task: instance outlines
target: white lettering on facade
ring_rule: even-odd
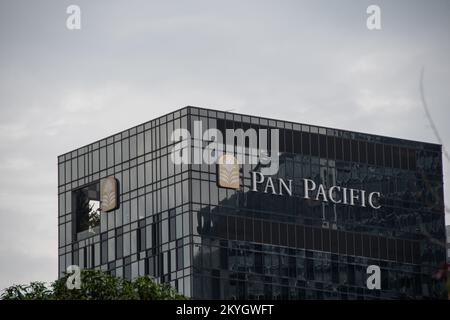
[[[364,190],[349,188],[334,185],[328,188],[322,184],[318,184],[313,180],[304,178],[303,181],[303,198],[319,201],[327,202],[331,202],[335,204],[344,204],[352,206],[357,206],[366,207],[367,203],[371,208],[376,209],[380,208],[379,200],[381,196],[381,192],[372,192],[367,195],[367,192]],[[257,186],[261,185],[263,193],[270,193],[276,195],[286,195],[293,196],[292,185],[292,180],[288,179],[276,178],[278,182],[271,177],[265,177],[262,173],[253,171],[251,172],[252,178],[252,185],[251,190],[257,193],[258,189]]]

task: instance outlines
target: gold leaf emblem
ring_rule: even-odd
[[[117,208],[117,183],[115,178],[111,176],[110,176],[101,181],[100,191],[101,197],[101,211],[103,212],[107,212],[113,210]]]
[[[239,176],[239,164],[236,158],[232,155],[223,154],[218,160],[218,185],[224,188],[239,189],[240,185]]]

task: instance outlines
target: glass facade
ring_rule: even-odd
[[[445,285],[432,277],[446,258],[441,145],[404,140],[191,107],[187,107],[58,157],[59,201],[59,274],[72,264],[85,268],[98,268],[129,279],[147,273],[160,282],[168,282],[180,292],[194,298],[219,299],[408,299],[447,298]],[[251,172],[257,166],[242,164],[240,175],[240,188],[236,190],[217,187],[217,164],[190,164],[174,165],[170,159],[170,153],[174,145],[170,138],[172,131],[179,128],[191,130],[195,121],[201,121],[203,130],[216,127],[223,132],[227,129],[279,129],[280,167],[276,177],[293,180],[293,197],[251,191]],[[306,200],[296,195],[302,190],[304,177],[325,185],[340,185],[350,188],[381,192],[380,209]],[[111,175],[118,180],[120,205],[116,210],[101,214],[98,227],[80,229],[78,199],[83,190],[95,190],[100,180]],[[368,265],[378,265],[381,271],[381,290],[369,290],[366,285]],[[196,151],[192,142],[191,156]]]

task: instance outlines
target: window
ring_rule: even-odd
[[[85,161],[85,155],[83,155],[78,158],[78,178],[83,178],[85,174],[85,165],[84,167]]]
[[[354,140],[351,140],[351,158],[353,162],[359,162],[360,159],[358,149],[358,141]]]
[[[70,183],[72,179],[71,176],[71,162],[70,160],[65,162],[65,183]]]
[[[129,139],[127,138],[122,141],[122,157],[123,161],[128,161],[129,159],[129,153],[130,155],[129,146]]]
[[[384,145],[384,151],[385,165],[388,167],[392,167],[392,147],[389,145]]]
[[[123,236],[123,256],[125,257],[129,255],[130,255],[131,248],[130,247],[130,233],[125,233]]]
[[[114,145],[109,145],[107,148],[107,167],[110,168],[114,166]]]
[[[333,159],[335,158],[335,150],[334,137],[332,136],[327,136],[327,144],[328,154],[328,158]]]
[[[176,231],[177,227],[176,222],[175,210],[173,209],[171,210],[169,210],[169,241],[174,241],[176,238],[177,233]],[[178,226],[181,227],[181,226],[182,225]]]
[[[99,150],[95,150],[93,153],[93,173],[95,173],[99,171]]]
[[[106,151],[106,147],[102,147],[100,150],[100,170],[102,170],[106,169],[107,161],[106,156],[107,152]]]
[[[130,169],[130,191],[135,190],[137,187],[137,171],[136,167],[134,167]]]
[[[302,154],[307,155],[311,154],[310,153],[310,140],[309,133],[305,132],[302,132]]]
[[[98,233],[99,229],[100,221],[100,204],[99,187],[99,183],[95,183],[84,187],[73,192],[75,209],[76,233],[87,232],[86,235]]]
[[[137,198],[135,198],[130,201],[131,207],[130,213],[131,221],[132,222],[136,221],[138,217]]]
[[[130,159],[132,159],[136,157],[137,155],[137,139],[135,135],[130,137]]]
[[[145,132],[145,153],[152,151],[151,145],[152,147],[151,131],[149,130]]]
[[[140,156],[144,154],[144,137],[143,133],[139,133],[137,136],[137,155]]]
[[[183,269],[184,265],[184,254],[182,244],[183,246],[183,242],[182,240],[178,240],[177,242],[176,255],[176,260],[177,270],[179,270]]]
[[[319,143],[318,134],[314,133],[312,133],[310,134],[311,142],[311,155],[314,156],[319,156]]]
[[[342,138],[340,138],[336,137],[335,142],[336,146],[335,147],[336,155],[336,159],[339,160],[343,160],[342,147]]]
[[[121,144],[120,142],[116,142],[114,145],[114,151],[115,155],[114,160],[114,164],[116,165],[120,163],[121,163],[122,159]]]

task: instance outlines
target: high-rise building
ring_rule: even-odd
[[[58,157],[59,231],[59,275],[71,264],[84,268],[97,268],[128,278],[149,274],[159,282],[169,282],[180,292],[194,298],[217,299],[409,299],[447,298],[446,285],[433,277],[447,257],[442,168],[442,153],[440,145],[361,133],[193,107],[186,107],[62,155]],[[217,129],[229,147],[221,154],[220,149],[208,149],[218,138],[207,129]],[[239,149],[239,134],[245,144]]]

